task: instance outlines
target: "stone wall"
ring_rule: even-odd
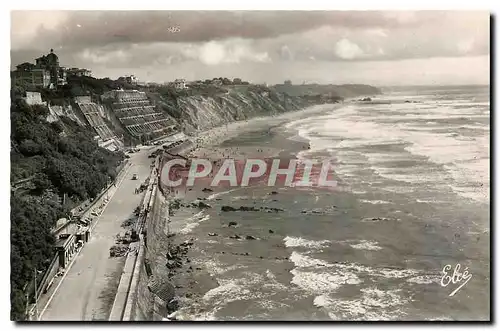
[[[104,120],[102,116],[104,112],[103,106],[95,103],[90,102],[90,97],[78,97],[81,98],[88,98],[88,100],[80,100],[76,104],[79,109],[85,117],[89,125],[96,131],[100,138],[104,141],[111,139],[116,138],[115,134],[108,126]],[[87,101],[89,102],[82,102]]]
[[[41,96],[42,95],[38,92],[26,92],[26,95],[25,100],[28,105],[46,105],[46,102],[43,102]]]
[[[151,291],[153,280],[164,279],[163,276],[169,274],[166,265],[167,260],[164,253],[167,251],[167,245],[166,226],[168,211],[168,204],[165,198],[161,192],[158,185],[158,177],[152,178],[152,187],[151,198],[149,202],[149,212],[143,225],[143,228],[138,256],[137,265],[131,282],[129,298],[125,310],[123,320],[134,321],[142,321],[161,320],[165,313],[166,309],[166,302],[172,298],[160,298]],[[157,167],[159,164],[159,159],[157,163]]]
[[[114,114],[118,119],[121,124],[132,137],[141,138],[145,140],[151,140],[170,133],[174,133],[176,123],[169,118],[164,112],[158,111],[148,98],[145,92],[141,92],[133,90],[121,91],[110,91],[100,97],[104,100],[111,100],[111,108]]]
[[[74,101],[77,103],[92,103],[91,97],[89,96],[76,96],[75,98],[74,96]]]

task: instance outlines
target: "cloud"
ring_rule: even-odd
[[[231,11],[58,11],[54,12],[12,11],[11,52],[12,65],[32,60],[54,48],[62,65],[83,67],[111,73],[123,71],[140,71],[142,67],[148,67],[153,76],[158,71],[172,71],[177,68],[197,68],[196,75],[210,75],[231,65],[252,68],[268,63],[278,67],[283,64],[289,67],[285,72],[293,71],[300,63],[311,64],[377,61],[398,61],[408,59],[426,59],[444,57],[469,57],[486,55],[490,52],[489,12],[430,11],[404,12],[364,11],[351,12],[347,11]],[[259,73],[259,80],[271,74],[270,70]],[[253,74],[253,69],[248,69],[248,74]]]
[[[15,11],[12,14],[13,29],[19,38],[34,42],[39,45],[57,40],[67,47],[71,45],[90,46],[100,46],[117,42],[141,43],[160,42],[204,42],[231,38],[260,39],[271,38],[283,35],[303,32],[326,26],[354,29],[384,29],[417,28],[424,25],[437,24],[443,19],[443,12],[424,11],[418,12],[341,11],[225,11],[51,11],[45,12]],[[179,31],[175,33],[170,32],[174,26]],[[17,46],[20,40],[14,40],[13,45]],[[29,20],[25,27],[22,23]]]
[[[293,60],[294,59],[294,55],[288,45],[284,45],[280,47],[279,52],[279,56],[282,60],[289,61]]]
[[[379,37],[386,38],[388,36],[386,31],[383,29],[369,29],[365,32],[370,36],[375,37]]]
[[[118,63],[128,63],[131,57],[130,54],[122,50],[107,51],[99,50],[86,49],[78,54],[82,61],[89,62],[97,64],[106,64],[111,62]]]
[[[225,59],[226,55],[226,51],[223,45],[215,42],[210,42],[205,44],[200,48],[199,53],[199,58],[201,62],[210,65],[214,65],[222,63]]]
[[[270,62],[271,60],[267,52],[260,52],[253,50],[249,43],[243,40],[228,40],[223,42],[213,41],[202,44],[198,46],[189,46],[181,49],[181,54],[188,59],[195,59],[207,65],[217,65],[227,63],[254,62]]]
[[[358,58],[364,55],[364,53],[362,49],[356,44],[352,42],[347,39],[342,39],[336,43],[335,48],[335,52],[338,57],[342,59],[351,59]]]
[[[473,50],[474,44],[474,40],[472,39],[466,39],[468,40],[463,40],[458,43],[457,48],[460,53],[466,54],[472,50]]]

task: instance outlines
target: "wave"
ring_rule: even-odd
[[[392,202],[383,200],[372,200],[360,199],[359,201],[364,203],[373,204],[392,204]]]
[[[351,247],[355,249],[364,250],[380,250],[383,248],[377,245],[378,243],[374,241],[361,240],[360,243],[356,244],[350,244]]]
[[[316,297],[313,302],[315,306],[323,308],[328,310],[330,318],[336,320],[399,320],[405,314],[402,309],[406,303],[410,302],[410,298],[404,297],[399,289],[391,290],[382,290],[376,287],[368,287],[360,290],[360,294],[357,298],[349,300],[344,300],[324,295]]]
[[[295,247],[316,248],[322,248],[326,246],[331,242],[327,240],[316,241],[312,240],[308,240],[300,237],[292,237],[288,236],[283,239],[286,247]]]
[[[207,220],[211,217],[208,215],[203,216],[203,211],[202,211],[189,218],[186,220],[187,222],[192,221],[194,221],[187,224],[180,230],[179,229],[179,234],[185,234],[189,233],[195,228],[202,222]]]
[[[423,179],[430,183],[443,184],[447,185],[462,197],[485,203],[489,201],[489,131],[488,125],[476,121],[480,118],[489,118],[489,113],[482,115],[483,109],[472,104],[466,107],[466,103],[451,99],[447,104],[428,103],[424,104],[370,105],[369,110],[353,104],[328,114],[290,123],[287,127],[296,129],[299,136],[310,141],[311,149],[300,153],[300,157],[304,158],[315,153],[332,153],[340,160],[337,171],[344,178],[359,176],[357,171],[363,168],[362,164],[370,166],[382,176],[402,182],[417,183]],[[423,156],[427,161],[443,166],[440,173],[436,172],[436,168],[428,169],[415,173],[402,174],[397,167],[397,161],[411,160]],[[394,163],[398,172],[385,165],[390,161]],[[385,153],[376,152],[384,146],[384,150],[390,148],[395,149]],[[438,132],[437,129],[449,130],[447,132]],[[376,150],[364,151],[370,147]],[[423,121],[427,122],[427,126],[422,125]],[[458,125],[456,119],[462,121]],[[399,144],[403,149],[396,148]],[[461,131],[452,134],[454,130]],[[455,106],[462,106],[458,110]]]
[[[310,293],[322,293],[335,291],[341,286],[347,284],[359,284],[361,281],[355,273],[342,270],[332,270],[327,267],[332,267],[333,265],[323,260],[312,258],[297,252],[292,252],[290,259],[295,266],[295,268],[290,271],[293,276],[291,283]],[[317,271],[319,267],[321,270]]]
[[[208,200],[212,200],[222,195],[225,195],[240,189],[242,188],[236,188],[234,189],[233,189],[225,191],[214,193],[208,196],[207,199]]]

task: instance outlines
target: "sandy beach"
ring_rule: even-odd
[[[243,156],[248,157],[249,155],[244,153],[257,153],[251,156],[275,156],[277,149],[264,149],[266,152],[259,152],[256,147],[251,151],[247,149],[226,148],[222,150],[216,147],[224,141],[233,138],[246,132],[250,132],[281,125],[295,120],[323,112],[327,109],[334,110],[342,107],[349,103],[347,100],[346,102],[332,105],[321,105],[309,107],[301,110],[281,114],[276,116],[258,117],[243,121],[234,122],[205,131],[192,138],[195,144],[196,148],[188,154],[188,156],[195,157],[221,158],[226,156],[234,157]],[[222,152],[226,153],[223,156]]]

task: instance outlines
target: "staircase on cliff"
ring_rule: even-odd
[[[102,101],[110,105],[111,109],[121,124],[131,136],[138,139],[143,142],[149,141],[162,136],[176,133],[178,130],[175,123],[164,113],[155,109],[155,107],[147,97],[145,92],[133,90],[116,90],[108,92],[101,96]]]

